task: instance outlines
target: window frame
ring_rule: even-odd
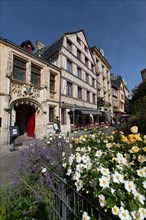
[[[14,56],[13,59],[13,80],[20,81],[21,82],[25,82],[26,80],[26,65],[27,61],[20,58],[16,56]],[[16,68],[18,71],[22,71],[23,72],[23,76],[21,73],[23,79],[21,79],[18,77],[16,76],[19,75],[20,77],[20,74],[17,74],[20,72],[16,72]],[[19,64],[21,63],[20,62],[24,64],[24,66]],[[14,62],[17,61],[18,61],[18,63]]]
[[[80,45],[81,44],[81,40],[77,35],[77,41]]]
[[[67,60],[67,71],[71,73],[72,73],[72,67],[73,63],[68,59]]]
[[[90,93],[91,92],[87,91],[87,102],[90,102]]]
[[[78,78],[82,79],[82,72],[81,68],[77,67],[77,74]]]
[[[77,50],[77,58],[80,62],[81,60],[81,52],[78,48]]]
[[[82,88],[80,87],[78,87],[78,99],[82,100]]]
[[[89,85],[89,75],[90,74],[86,73],[86,81]]]
[[[85,57],[85,66],[88,67],[88,61],[89,61],[87,57]]]
[[[68,50],[72,52],[72,45],[73,45],[71,41],[70,41],[68,38],[66,42],[67,48]]]
[[[49,122],[52,123],[54,122],[55,114],[55,108],[53,106],[49,106]],[[52,112],[50,112],[51,109]],[[52,114],[52,115],[51,116],[51,114]]]
[[[35,86],[40,86],[41,82],[41,68],[36,65],[35,66],[32,62],[31,66],[31,84]],[[37,84],[33,82],[32,81],[32,76],[33,74],[39,77],[37,77],[38,79],[38,83]],[[33,68],[38,70],[38,73],[37,71],[35,72],[36,71],[32,71],[33,69]]]
[[[62,108],[61,111],[61,125],[65,125],[66,123],[66,109]]]
[[[73,93],[73,83],[72,83],[68,81],[67,82],[66,90],[66,94],[68,97],[72,97]]]
[[[49,84],[50,88],[49,86],[50,89],[50,92],[54,93],[55,91],[55,75],[50,73],[50,80]],[[53,90],[51,89],[52,85],[51,87],[51,82],[53,82]]]

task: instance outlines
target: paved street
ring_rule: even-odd
[[[31,139],[26,142],[25,140],[22,144],[19,145],[21,146],[16,146],[16,150],[14,151],[10,151],[13,149],[13,145],[10,145],[0,146],[0,186],[2,187],[10,181],[12,177],[13,172],[17,163],[19,156],[21,153],[21,151],[29,146],[29,143],[32,143],[33,140]],[[105,129],[105,132],[107,135],[111,133],[114,128],[115,127],[110,127],[107,129]],[[86,132],[80,130],[78,134],[82,134]],[[70,139],[73,135],[74,137],[74,133],[70,133],[69,135]]]

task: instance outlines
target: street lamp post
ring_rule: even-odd
[[[75,130],[75,116],[76,104],[75,107],[72,109],[73,113],[73,133]]]

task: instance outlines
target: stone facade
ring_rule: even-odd
[[[42,59],[34,55],[31,47],[31,43],[27,45],[25,43],[20,46],[18,46],[7,40],[0,38],[0,51],[2,55],[0,57],[0,138],[2,141],[2,143],[8,143],[10,139],[10,126],[18,126],[19,128],[20,135],[24,135],[32,137],[40,137],[47,134],[53,130],[54,117],[59,115],[60,89],[60,69],[48,63]],[[53,87],[49,87],[53,83],[54,83]],[[53,77],[53,82],[51,81],[51,77]],[[28,47],[24,46],[30,46],[28,51]],[[54,88],[52,90],[49,88]]]
[[[98,97],[98,101],[97,105],[99,110],[104,114],[105,118],[103,120],[107,120],[110,121],[111,117],[112,116],[113,116],[112,96],[111,89],[111,84],[110,73],[111,67],[104,55],[104,53],[103,49],[99,48],[99,49],[95,46],[91,48],[91,51],[94,59],[96,71],[97,77],[97,81]],[[101,117],[101,121],[102,119]]]
[[[114,115],[113,115],[115,119],[116,122],[119,123],[119,120],[124,113],[126,113],[125,110],[125,82],[121,76],[116,76],[113,74],[111,74],[112,90],[112,97],[114,109],[113,109],[114,111]]]
[[[71,130],[71,124],[86,124],[87,120],[92,121],[92,118],[89,118],[89,114],[88,116],[77,114],[73,114],[74,110],[81,109],[92,109],[97,110],[97,87],[95,70],[94,63],[86,37],[85,33],[81,29],[81,31],[69,33],[66,33],[60,37],[57,41],[48,47],[46,49],[43,54],[43,58],[47,60],[53,64],[61,68],[61,97],[60,108],[61,130],[66,132]]]

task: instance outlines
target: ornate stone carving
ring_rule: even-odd
[[[12,86],[12,92],[15,94],[17,94],[17,96],[29,97],[33,98],[38,97],[40,97],[40,92],[37,88],[36,90],[33,86],[32,87],[30,82],[29,81],[28,83],[23,85],[22,87],[22,85],[13,83]]]
[[[8,77],[10,77],[12,73],[12,52],[10,51],[9,50],[7,62],[6,75]]]

